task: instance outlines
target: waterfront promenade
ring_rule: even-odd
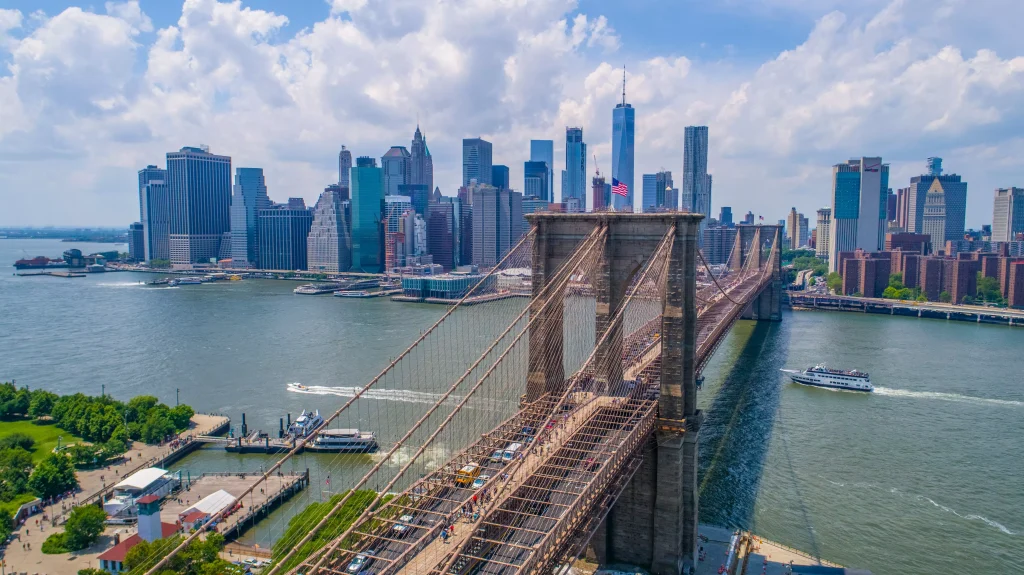
[[[970,305],[956,305],[938,302],[921,302],[875,298],[810,294],[798,292],[788,292],[790,305],[795,309],[827,310],[869,313],[984,323],[999,324],[1020,327],[1024,326],[1024,310]]]
[[[192,436],[222,432],[227,428],[229,420],[226,416],[202,414],[195,414],[192,418],[189,429],[179,433],[178,444],[149,445],[135,441],[132,447],[118,463],[98,469],[77,472],[80,490],[72,499],[44,507],[43,513],[31,516],[13,532],[14,540],[8,546],[4,554],[7,573],[18,572],[53,574],[71,573],[86,567],[99,567],[96,557],[111,546],[115,533],[120,533],[122,539],[135,531],[134,527],[118,526],[109,526],[99,540],[87,549],[75,553],[55,555],[44,555],[41,550],[43,542],[52,533],[59,530],[74,506],[93,503],[124,478],[141,469],[174,460],[188,453],[199,443],[190,442]],[[30,549],[23,548],[22,544],[28,544]]]

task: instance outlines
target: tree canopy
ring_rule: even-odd
[[[828,289],[834,292],[834,293],[842,295],[841,293],[842,287],[842,278],[838,272],[832,272],[828,274],[826,280]]]
[[[210,533],[203,539],[195,539],[179,553],[160,571],[160,575],[216,575],[242,573],[242,569],[218,557],[224,542],[224,536],[218,533]],[[125,573],[140,574],[151,568],[161,559],[166,556],[185,539],[179,535],[170,538],[149,542],[141,542],[130,549],[124,561]]]
[[[65,524],[65,536],[66,546],[73,551],[84,549],[97,540],[104,530],[106,514],[100,507],[93,505],[82,505],[73,509]]]
[[[13,500],[17,495],[27,490],[32,466],[32,457],[28,451],[20,447],[12,447],[0,450],[0,500],[5,502]]]
[[[28,485],[36,495],[44,498],[54,496],[74,488],[78,485],[74,467],[70,457],[62,453],[51,453],[47,458],[37,465],[29,478]]]

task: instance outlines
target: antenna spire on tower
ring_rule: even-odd
[[[624,107],[626,103],[626,68],[623,64],[623,72],[622,95],[622,103]]]

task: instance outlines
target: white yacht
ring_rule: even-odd
[[[794,382],[805,385],[852,391],[873,392],[874,388],[870,381],[869,374],[855,370],[840,370],[830,368],[823,364],[819,364],[801,371],[797,370],[782,369]]]
[[[335,291],[339,288],[339,284],[331,283],[323,284],[325,283],[316,284],[312,283],[299,286],[294,289],[292,293],[303,295],[316,295],[333,293]]]
[[[317,434],[312,443],[307,445],[307,449],[311,451],[324,451],[348,453],[371,453],[377,451],[378,447],[374,432],[362,432],[357,429],[326,429]]]
[[[288,429],[288,433],[295,437],[305,437],[321,425],[324,420],[320,415],[318,410],[314,412],[308,412],[304,410],[295,420]]]

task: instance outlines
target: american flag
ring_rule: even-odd
[[[628,197],[628,187],[625,183],[613,178],[612,181],[612,187],[611,189],[612,193],[619,195],[623,197]]]

